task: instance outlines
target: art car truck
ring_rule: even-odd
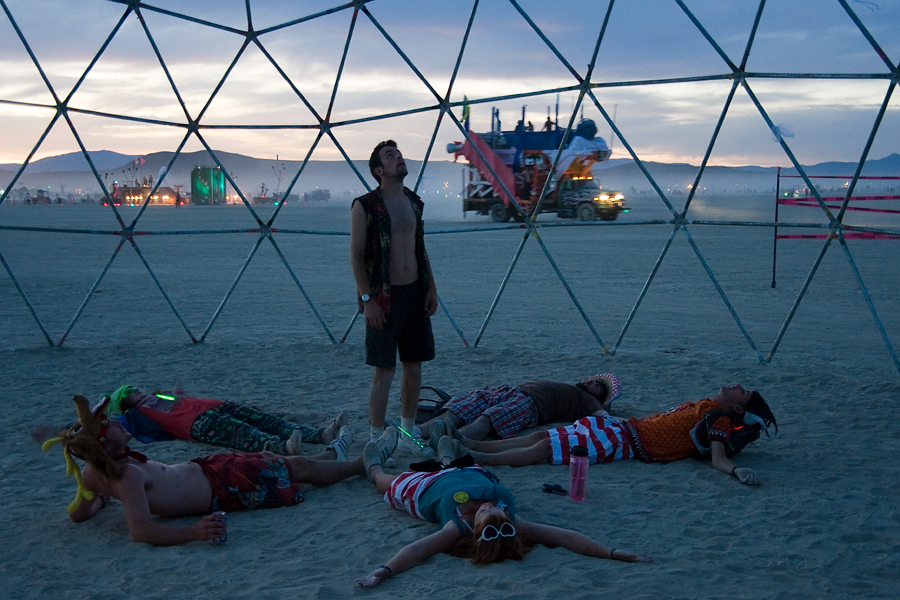
[[[592,120],[583,120],[571,136],[571,140],[562,151],[555,171],[552,166],[565,131],[552,123],[549,118],[543,130],[536,132],[520,121],[515,131],[500,131],[499,118],[492,119],[492,131],[488,134],[469,133],[472,141],[448,143],[447,151],[457,157],[462,156],[469,162],[463,194],[463,212],[474,211],[481,215],[490,215],[495,222],[505,222],[512,218],[522,218],[503,188],[514,194],[516,200],[529,217],[533,214],[547,179],[551,179],[548,192],[540,206],[540,212],[556,213],[559,218],[577,218],[584,221],[599,219],[610,221],[617,219],[619,214],[629,211],[622,192],[600,189],[593,180],[592,165],[609,159],[611,152],[603,139],[596,136],[597,130]]]

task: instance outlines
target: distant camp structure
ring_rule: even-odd
[[[198,167],[193,168],[191,175],[191,203],[197,205],[217,205],[226,203],[225,184],[225,177],[220,167]]]
[[[154,205],[174,205],[181,200],[180,196],[172,187],[159,187],[151,197],[150,192],[154,190],[148,185],[143,186],[130,187],[126,186],[116,188],[113,193],[113,200],[122,205],[142,205],[149,197],[149,204]]]

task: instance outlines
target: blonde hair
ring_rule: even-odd
[[[513,523],[508,517],[497,514],[490,514],[475,529],[472,535],[461,539],[457,543],[452,552],[454,556],[471,559],[473,563],[479,566],[501,562],[508,559],[520,561],[533,549],[533,545],[526,543],[518,533],[512,537],[498,537],[489,541],[479,539],[485,527],[491,525],[498,529],[505,523]]]

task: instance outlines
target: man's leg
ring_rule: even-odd
[[[204,412],[195,419],[191,427],[190,434],[192,439],[201,442],[241,450],[247,452],[257,452],[268,451],[284,455],[286,440],[282,440],[278,436],[265,433],[254,427],[236,418],[229,412],[227,403],[217,407]]]
[[[552,457],[552,448],[548,437],[545,433],[541,439],[526,447],[517,447],[495,452],[483,452],[472,450],[468,451],[474,460],[476,464],[484,466],[498,466],[503,465],[518,467],[537,464],[542,462],[546,462]],[[498,442],[476,442],[481,444],[490,443],[501,443],[513,440],[502,440]],[[528,436],[524,438],[517,438],[523,440],[533,436]],[[443,440],[449,440],[446,436]]]
[[[301,456],[291,456],[284,459],[290,463],[296,482],[310,484],[318,486],[326,486],[343,480],[355,475],[365,475],[362,456],[352,461],[335,461],[331,460],[325,461],[311,460]]]
[[[369,423],[372,428],[383,428],[385,425],[385,419],[389,394],[395,372],[395,368],[391,368],[375,367],[373,378],[370,388],[368,401],[369,411]]]
[[[398,476],[385,473],[382,466],[379,464],[371,466],[370,470],[371,478],[374,482],[378,491],[383,494],[389,490],[392,483]]]
[[[322,428],[313,428],[266,413],[257,410],[248,406],[230,402],[226,402],[221,408],[228,411],[235,419],[257,429],[265,434],[273,435],[284,441],[290,439],[296,430],[300,430],[303,443],[318,443]]]
[[[459,439],[465,447],[480,453],[494,454],[511,450],[518,449],[528,448],[548,438],[546,431],[536,431],[525,436],[498,440],[476,440],[466,437]]]
[[[485,453],[470,451],[477,464],[491,466],[507,465],[514,467],[518,467],[532,465],[548,461],[551,456],[551,448],[549,440],[545,437],[542,441],[526,448],[520,448],[507,450],[497,453]]]
[[[401,397],[401,418],[410,419],[415,420],[421,388],[421,362],[407,362],[402,364]]]
[[[457,429],[462,427],[466,424],[464,420],[450,410],[446,410],[439,415],[425,422],[420,426],[423,432],[423,436],[427,437],[432,423],[439,421],[450,420]]]
[[[481,415],[474,421],[468,425],[463,426],[459,428],[459,432],[467,438],[471,440],[483,440],[490,434],[493,429],[490,419],[486,415]]]
[[[433,450],[422,440],[421,429],[415,424],[415,420],[421,387],[421,362],[402,362],[403,372],[401,383],[401,434],[399,448],[404,451],[422,457],[428,457],[433,455]]]
[[[446,424],[448,422],[461,434],[471,440],[481,440],[488,436],[493,429],[489,418],[485,416],[480,416],[468,425],[465,425],[465,421],[458,416],[451,412],[447,411],[438,416],[427,421],[421,425],[421,429],[425,438],[429,438],[432,423],[439,421]],[[444,428],[445,432],[447,428],[445,424]]]

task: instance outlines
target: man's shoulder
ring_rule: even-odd
[[[354,205],[358,202],[365,204],[372,202],[372,201],[381,198],[380,187],[378,187],[358,197],[354,198],[351,205]]]
[[[145,475],[143,471],[138,465],[134,465],[127,462],[120,462],[120,476],[116,478],[109,477],[89,464],[85,465],[82,471],[82,479],[86,488],[95,493],[106,493],[121,498],[121,490],[142,485],[145,479]]]

